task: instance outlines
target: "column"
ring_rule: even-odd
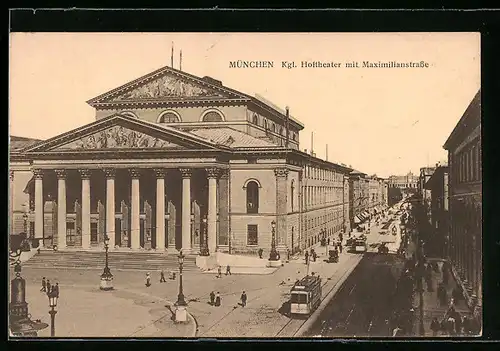
[[[37,169],[33,170],[35,181],[35,230],[34,237],[37,239],[43,239],[44,235],[43,236],[44,230],[44,210],[43,187],[43,170]],[[43,240],[40,240],[40,245],[43,246]]]
[[[220,172],[219,185],[219,226],[218,239],[217,245],[229,245],[230,224],[229,211],[229,177],[230,175],[228,170],[224,169]]]
[[[209,168],[206,169],[208,180],[208,213],[207,220],[208,226],[207,230],[208,240],[208,247],[211,254],[215,252],[217,247],[217,178],[219,174],[219,170],[216,168]]]
[[[115,224],[115,183],[116,169],[104,169],[106,180],[106,219],[105,232],[109,239],[109,248],[113,249],[115,246],[116,235]]]
[[[67,220],[66,201],[66,170],[60,169],[55,171],[58,181],[58,186],[57,211],[58,209],[57,218],[57,245],[59,249],[66,248],[66,224]]]
[[[131,249],[140,249],[140,193],[139,182],[140,174],[139,170],[135,169],[130,169],[131,183],[131,225],[130,229],[131,233],[131,246],[130,244]]]
[[[10,180],[10,187],[9,208],[9,218],[10,224],[9,228],[11,234],[14,234],[14,210],[13,212],[14,204],[14,172],[10,170],[9,174]],[[25,234],[28,236],[28,233]]]
[[[156,193],[156,250],[165,250],[165,176],[166,174],[164,169],[155,169],[156,181],[157,188]]]
[[[82,227],[81,231],[82,237],[82,248],[86,249],[90,247],[90,213],[91,215],[90,206],[90,180],[91,172],[89,169],[85,169],[79,171],[81,177],[82,185],[82,200],[81,198],[82,206]]]
[[[191,213],[191,176],[192,172],[191,169],[178,169],[181,173],[182,179],[182,235],[182,248],[185,252],[189,252],[191,249],[191,221],[190,217]]]
[[[285,168],[276,168],[274,171],[276,179],[276,235],[276,242],[277,246],[287,246],[287,179],[289,171]]]

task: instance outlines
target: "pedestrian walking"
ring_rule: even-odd
[[[442,279],[445,286],[449,285],[448,284],[449,278],[449,264],[446,260],[443,264],[442,269]]]
[[[222,274],[221,273],[221,269],[222,271],[220,264],[218,267],[218,274],[217,272],[216,278],[221,278]]]
[[[287,248],[287,261],[290,261],[290,250],[291,249]]]
[[[146,284],[145,282],[146,287],[152,286],[151,285],[151,277],[149,272],[147,272],[146,275]]]
[[[43,277],[41,283],[41,287],[40,291],[42,292],[46,292],[46,279],[47,278]]]
[[[435,317],[434,317],[431,323],[430,328],[432,330],[433,334],[434,337],[438,335],[439,330],[441,329],[440,324],[437,318]]]
[[[210,303],[213,307],[214,306],[215,300],[215,295],[214,291],[211,291],[210,296]]]
[[[52,290],[53,296],[57,297],[58,299],[59,297],[59,286],[57,281],[56,283],[53,287],[52,285]]]
[[[263,249],[261,248],[259,248],[258,253],[260,259],[264,258],[263,257]]]
[[[247,302],[247,296],[245,292],[246,291],[243,291],[241,297],[241,303],[242,307],[245,307]]]
[[[50,294],[51,290],[51,285],[50,280],[47,280],[46,287],[46,293],[49,294]]]
[[[305,251],[305,258],[306,264],[308,264],[309,256],[309,251]]]
[[[343,241],[341,241],[338,246],[339,247],[339,251],[341,254],[343,249],[342,242]]]
[[[330,245],[330,241],[331,241],[329,237],[327,240],[327,245]]]
[[[432,276],[433,268],[432,270],[432,266],[429,262],[427,265],[425,276],[427,287],[428,292],[433,292]]]
[[[163,268],[160,273],[160,283],[165,282],[166,282],[164,271]]]
[[[441,282],[437,290],[437,297],[441,306],[446,306],[448,298],[446,289],[443,283]]]
[[[221,298],[219,292],[217,292],[215,298],[215,306],[218,307],[221,305]]]
[[[339,238],[341,244],[343,241],[343,234],[341,233],[339,233]]]
[[[229,264],[226,266],[226,271],[225,275],[228,276],[226,275],[231,275],[231,272]]]

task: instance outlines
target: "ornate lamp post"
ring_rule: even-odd
[[[208,245],[208,239],[207,222],[207,218],[205,215],[203,219],[202,218],[203,226],[203,244],[200,250],[200,255],[203,256],[210,256]]]
[[[281,266],[281,261],[279,257],[279,255],[276,249],[276,222],[273,220],[271,223],[271,232],[272,236],[271,241],[271,249],[269,257],[269,265],[272,267]]]
[[[29,251],[29,244],[24,235],[10,235],[10,258],[14,260],[14,266],[15,278],[11,280],[11,300],[9,306],[9,329],[11,336],[23,336],[36,337],[38,331],[47,328],[48,324],[42,322],[38,319],[33,321],[28,311],[28,304],[26,301],[26,282],[21,276],[21,269],[20,256],[23,251]]]
[[[52,291],[47,294],[49,301],[49,306],[51,309],[50,308],[49,312],[51,319],[51,337],[55,337],[55,315],[57,314],[57,310],[55,308],[57,307],[58,297],[59,294],[58,291]]]
[[[105,259],[105,265],[103,273],[101,275],[100,289],[105,291],[112,290],[113,290],[113,276],[110,270],[108,263],[109,261],[108,257],[109,245],[109,238],[106,233],[104,237]]]
[[[177,300],[175,304],[176,308],[175,315],[175,322],[187,322],[187,313],[186,309],[187,305],[183,292],[183,264],[185,256],[183,254],[181,249],[178,256],[179,268],[179,291]]]

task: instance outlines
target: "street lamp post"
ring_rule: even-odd
[[[57,307],[58,296],[59,294],[57,290],[56,291],[52,291],[47,293],[47,295],[49,299],[49,306],[51,309],[50,308],[49,312],[51,319],[51,337],[55,337],[55,317],[57,313],[56,307]]]
[[[109,259],[108,260],[109,242],[109,238],[106,233],[104,237],[105,259],[105,265],[103,273],[101,275],[100,289],[105,291],[112,290],[113,290],[113,276],[110,270],[108,263]]]
[[[186,309],[187,305],[183,292],[183,264],[185,256],[183,254],[181,249],[178,256],[179,268],[179,291],[177,300],[175,304],[176,308],[175,315],[175,322],[187,322],[187,313]]]
[[[271,236],[272,234],[271,241],[271,249],[269,257],[269,264],[272,268],[273,267],[281,266],[281,261],[279,257],[279,255],[276,249],[276,222],[273,220],[271,223]]]
[[[9,258],[13,259],[15,277],[11,281],[10,294],[11,292],[11,298],[9,306],[9,330],[11,336],[23,336],[36,337],[38,331],[47,328],[48,324],[41,322],[40,319],[32,320],[28,311],[28,304],[26,301],[26,282],[21,276],[21,267],[20,256],[23,251],[29,251],[29,244],[24,235],[9,235],[10,243],[10,249]]]
[[[202,221],[203,223],[203,244],[200,250],[200,255],[203,256],[210,256],[208,245],[208,237],[207,224],[207,220],[206,216],[205,216]]]

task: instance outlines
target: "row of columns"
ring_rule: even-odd
[[[186,252],[191,251],[191,180],[192,170],[187,168],[180,168],[182,180],[182,249]],[[208,243],[210,252],[214,252],[216,247],[217,195],[217,179],[221,172],[219,168],[208,168],[207,172],[208,178],[208,215],[207,219],[208,225]],[[166,169],[154,169],[156,180],[156,238],[157,248],[165,248],[165,183]],[[131,248],[137,250],[140,246],[140,189],[139,185],[140,169],[130,169],[131,183]],[[57,227],[58,238],[57,245],[60,249],[66,247],[66,172],[63,168],[55,170],[58,188]],[[109,233],[109,245],[112,249],[115,245],[115,181],[116,169],[104,169],[106,180],[106,233]],[[91,213],[90,202],[90,183],[91,169],[79,170],[82,183],[82,224],[81,228],[82,238],[82,248],[90,248],[90,217]],[[43,238],[44,215],[43,210],[44,206],[43,193],[43,170],[33,169],[35,180],[35,237]]]

